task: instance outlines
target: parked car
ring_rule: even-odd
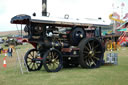
[[[4,42],[4,41],[1,37],[0,39],[0,44],[3,44]]]

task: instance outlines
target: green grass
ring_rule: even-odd
[[[121,48],[121,50],[120,51],[116,51],[114,52],[118,53],[118,65],[106,65],[99,67],[101,68],[93,69],[83,69],[80,67],[77,68],[63,69],[60,71],[56,73],[50,73],[46,72],[44,68],[43,68],[39,71],[32,72],[26,73],[22,75],[19,68],[15,65],[16,63],[15,57],[16,58],[15,52],[12,59],[10,58],[6,59],[8,60],[7,65],[8,65],[7,68],[2,68],[2,64],[0,67],[0,85],[128,85],[128,52],[128,48]],[[22,53],[24,53],[30,48],[31,48],[31,46],[25,45],[24,46],[20,46],[17,48],[25,49],[25,51],[23,52],[22,50]],[[105,55],[106,57],[106,53],[110,53],[108,52],[106,52]],[[0,57],[1,60],[2,58],[3,57]],[[19,66],[18,64],[17,66]],[[0,62],[1,64],[1,61]]]

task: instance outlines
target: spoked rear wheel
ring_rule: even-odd
[[[104,54],[104,51],[101,43],[98,39],[94,38],[87,38],[89,39],[84,39],[79,43],[80,53],[79,64],[80,62],[81,67],[86,68],[95,68],[99,67],[102,63]]]
[[[32,49],[28,50],[28,51],[25,55],[24,60],[25,58],[25,62],[29,71],[36,71],[41,69],[43,63],[40,56],[38,54],[36,49]]]
[[[47,72],[59,72],[57,71],[61,70],[63,62],[62,61],[62,56],[60,52],[56,49],[51,49],[49,50],[44,54],[43,59],[44,68],[45,68]]]

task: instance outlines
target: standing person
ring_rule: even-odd
[[[0,44],[0,55],[2,53],[3,49],[3,48]]]
[[[1,44],[0,47],[0,53],[1,55],[2,48]]]
[[[8,52],[8,56],[11,57],[12,57],[12,53],[13,51],[11,47],[9,47],[7,51]]]

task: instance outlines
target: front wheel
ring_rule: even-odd
[[[63,59],[62,61],[62,56],[60,52],[56,49],[51,49],[49,50],[44,54],[43,59],[44,68],[45,68],[47,72],[57,72],[61,70],[63,62],[62,63]]]
[[[38,51],[35,49],[32,49],[28,50],[28,51],[25,55],[24,60],[25,58],[25,62],[29,71],[35,71],[40,70],[43,64],[42,60],[40,60],[41,58],[42,57],[38,55]]]

